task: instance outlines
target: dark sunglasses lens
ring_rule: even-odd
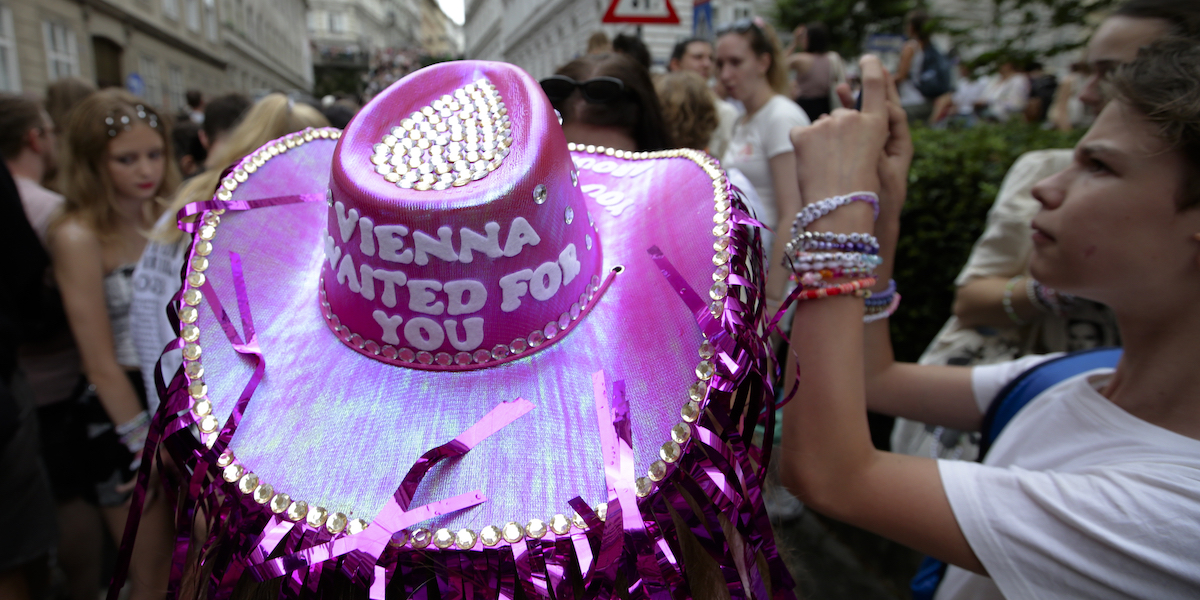
[[[543,90],[552,102],[560,101],[571,95],[575,86],[570,82],[560,79],[547,79],[540,82]]]
[[[616,100],[620,97],[622,91],[622,87],[620,83],[615,81],[601,80],[591,80],[581,85],[585,99],[594,102],[610,102]]]

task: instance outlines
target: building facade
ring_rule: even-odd
[[[305,0],[0,0],[0,91],[42,93],[51,82],[63,77],[79,77],[103,87],[124,87],[157,107],[173,112],[186,108],[185,91],[196,88],[211,96],[229,91],[256,93],[271,90],[311,90],[311,61],[304,26]]]
[[[226,89],[244,92],[253,96],[273,91],[311,91],[313,84],[312,51],[307,34],[306,19],[309,4],[307,0],[220,0],[223,45],[228,63]],[[166,3],[179,0],[159,0]],[[194,2],[198,0],[180,0],[186,2]]]
[[[536,78],[542,78],[553,73],[556,68],[583,54],[590,34],[601,30],[611,38],[622,33],[635,35],[639,27],[628,24],[604,24],[600,22],[612,0],[466,0],[464,32],[466,42],[465,55],[469,58],[506,61],[519,65]],[[641,36],[650,51],[654,70],[664,70],[674,44],[693,35],[693,2],[689,0],[669,0],[681,22],[675,25],[645,25],[641,27]],[[742,19],[760,16],[769,20],[774,6],[771,0],[711,0],[712,19],[715,30]]]

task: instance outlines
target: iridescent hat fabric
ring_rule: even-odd
[[[175,575],[197,568],[187,557],[200,548],[208,592],[218,597],[249,581],[293,597],[316,594],[342,579],[376,597],[420,595],[434,585],[443,597],[691,597],[688,545],[711,557],[733,597],[790,596],[791,582],[776,552],[759,490],[769,455],[749,442],[754,426],[770,419],[773,395],[763,383],[766,366],[762,252],[754,222],[714,160],[693,150],[636,153],[570,145],[536,80],[509,64],[462,61],[425,68],[397,83],[366,105],[345,130],[307,130],[268,144],[229,170],[213,200],[187,206],[193,240],[178,302],[183,370],[162,392],[166,401],[154,424],[174,458],[190,472],[177,520],[183,532],[202,519],[207,538],[178,542]]]

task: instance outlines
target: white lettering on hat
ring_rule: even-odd
[[[572,156],[573,162],[579,170],[590,170],[597,173],[608,174],[612,177],[637,177],[652,169],[654,163],[650,161],[627,162],[618,164],[614,161],[607,160],[598,162],[596,158],[591,156]]]
[[[359,219],[359,212],[355,209],[350,209],[348,215],[345,206],[341,201],[335,202],[335,210],[341,236],[342,242],[348,243],[353,233],[354,228]]]
[[[505,244],[503,252],[503,256],[512,257],[520,253],[524,245],[536,246],[540,241],[540,237],[530,224],[522,217],[516,217],[511,224]]]
[[[483,339],[483,333],[484,319],[479,317],[474,317],[463,320],[463,327],[466,334],[466,341],[459,341],[457,330],[457,322],[454,320],[448,320],[444,321],[445,330],[452,346],[459,351],[471,351],[479,347]]]
[[[457,280],[448,282],[443,287],[449,298],[447,313],[451,315],[457,315],[473,313],[478,311],[484,307],[487,297],[486,287],[481,282],[474,280]],[[469,300],[463,302],[464,293]]]
[[[443,315],[445,305],[434,296],[433,291],[441,291],[443,286],[439,281],[431,280],[409,279],[407,285],[410,294],[409,309],[416,312],[433,315]]]
[[[440,348],[445,340],[445,335],[441,326],[435,321],[426,317],[414,317],[407,322],[404,327],[405,338],[409,345],[420,350],[432,351]]]
[[[336,240],[331,236],[326,233],[325,246],[325,255],[329,262],[331,270],[337,269],[339,259],[341,258],[342,252],[341,247],[336,244]]]
[[[412,249],[406,249],[402,252],[398,252],[405,247],[403,237],[409,234],[408,228],[402,225],[376,225],[373,230],[378,241],[379,249],[379,258],[386,261],[410,264],[413,260],[413,254]]]
[[[362,217],[359,219],[360,235],[361,240],[360,245],[360,249],[363,254],[367,256],[373,256],[375,252],[375,246],[373,232],[374,223],[369,217]]]
[[[384,343],[389,344],[398,345],[400,342],[397,332],[398,326],[404,321],[401,315],[389,316],[382,310],[374,310],[373,317],[382,329],[381,339]]]
[[[359,267],[361,283],[361,293],[365,300],[375,300],[373,269],[369,265],[363,264]]]
[[[373,277],[383,283],[383,291],[380,298],[386,307],[396,307],[396,299],[395,286],[405,286],[407,282],[407,277],[405,273],[398,271],[389,271],[381,269],[377,269],[373,271]]]
[[[530,294],[536,299],[540,301],[545,301],[552,297],[559,289],[563,278],[562,272],[557,262],[550,261],[542,264],[536,269],[529,283]]]
[[[348,254],[343,256],[339,265],[336,277],[339,284],[347,285],[351,291],[357,293],[361,291],[361,287],[358,281],[351,256]]]
[[[528,292],[528,286],[525,282],[529,281],[533,277],[534,273],[532,269],[525,269],[504,276],[500,278],[499,282],[502,289],[502,297],[501,310],[504,312],[511,312],[519,308],[521,303],[520,298]]]
[[[581,187],[581,191],[587,194],[614,216],[619,216],[625,209],[633,204],[633,198],[625,196],[623,192],[616,190],[608,191],[605,185],[599,184],[588,184]]]
[[[451,227],[443,226],[436,231],[440,239],[435,239],[421,231],[414,231],[413,236],[415,251],[415,263],[422,266],[428,264],[428,255],[431,254],[447,262],[456,262],[458,257],[453,248]]]
[[[576,246],[572,243],[567,245],[559,255],[559,264],[562,270],[562,285],[568,285],[577,276],[581,269],[581,265],[577,258]]]
[[[478,251],[492,258],[496,258],[504,255],[499,245],[498,236],[500,225],[494,222],[489,222],[484,225],[486,237],[466,227],[460,229],[460,245],[459,260],[463,263],[471,263],[473,259],[472,251]]]

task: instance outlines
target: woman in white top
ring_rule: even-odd
[[[793,326],[793,347],[798,355],[802,395],[785,408],[781,471],[784,482],[811,508],[901,542],[951,564],[935,598],[1200,598],[1200,370],[1194,368],[1200,345],[1200,184],[1200,47],[1189,41],[1166,41],[1152,46],[1112,78],[1116,94],[1076,148],[1072,165],[1033,188],[1042,209],[1033,219],[1032,275],[1055,288],[1109,305],[1117,316],[1126,350],[1116,369],[1097,369],[1050,386],[1015,415],[982,463],[894,455],[873,449],[864,417],[866,408],[965,430],[980,428],[983,412],[1002,387],[1041,357],[974,368],[894,363],[885,318],[863,327],[864,304],[853,293],[800,303]],[[863,112],[843,111],[793,135],[797,155],[807,163],[799,183],[805,199],[817,200],[860,190],[878,191],[882,208],[876,221],[867,202],[854,202],[810,223],[812,234],[874,232],[883,257],[874,289],[883,290],[890,274],[912,148],[897,95],[875,57],[865,57]]]
[[[743,103],[747,112],[736,123],[730,143],[722,160],[723,168],[740,170],[753,184],[761,205],[756,207],[757,218],[776,232],[785,232],[790,228],[792,216],[800,209],[799,190],[795,187],[796,167],[788,134],[793,127],[809,125],[809,119],[799,106],[784,96],[788,85],[787,74],[776,35],[768,24],[757,18],[737,23],[721,32],[717,41],[717,58],[718,77],[733,98]],[[777,307],[782,299],[787,278],[785,270],[777,268],[783,258],[784,235],[779,235],[771,242],[767,289],[769,306]]]

